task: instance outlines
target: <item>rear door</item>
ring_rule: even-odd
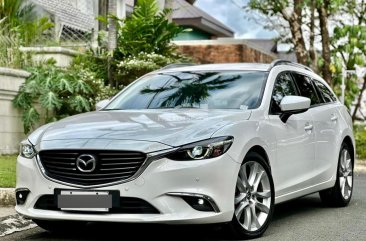
[[[318,168],[314,174],[315,182],[320,183],[329,180],[334,174],[332,168],[334,164],[338,159],[339,150],[337,150],[337,135],[340,131],[338,104],[334,95],[325,84],[318,80],[314,79],[313,78],[313,82],[318,91],[319,95],[322,99],[323,103],[312,109],[311,111],[314,121],[314,127],[316,138],[315,158]]]
[[[285,124],[280,120],[279,116],[281,112],[279,105],[283,97],[290,95],[300,95],[300,94],[290,72],[283,72],[278,75],[274,85],[271,103],[269,113],[270,122],[276,136],[276,171],[275,179],[276,187],[276,196],[282,196],[302,189],[307,186],[309,173],[313,170],[315,147],[314,143],[315,137],[313,130],[313,123],[311,114],[308,111],[303,113],[292,115]]]
[[[332,138],[335,138],[334,128],[334,123],[332,123],[332,115],[333,111],[331,111],[328,105],[324,103],[323,96],[319,92],[310,77],[299,73],[293,72],[292,74],[301,95],[311,99],[311,107],[307,112],[312,116],[313,124],[313,131],[315,144],[314,147],[314,159],[310,160],[305,170],[305,174],[304,183],[307,187],[315,185],[325,181],[325,173],[329,168],[330,163],[328,163],[330,150],[330,142]]]

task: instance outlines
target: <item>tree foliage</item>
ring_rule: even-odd
[[[366,66],[366,26],[360,25],[343,25],[335,28],[332,42],[333,50],[333,60],[334,84],[335,90],[339,95],[341,92],[341,84],[344,72],[345,69],[350,70],[355,70],[356,66]],[[355,107],[352,114],[353,120],[355,120],[362,96],[365,89],[365,77],[360,84],[357,76],[351,75],[346,77],[346,86],[347,94],[345,99],[345,103],[349,108],[355,100]]]
[[[122,21],[118,32],[118,46],[116,54],[128,57],[131,56],[136,56],[142,52],[149,53],[154,53],[166,56],[170,56],[174,52],[175,48],[171,41],[173,39],[184,30],[172,22],[168,22],[168,17],[172,10],[170,9],[159,10],[158,6],[155,0],[139,0],[138,3],[130,17],[127,17],[126,20]]]
[[[366,62],[365,39],[366,41],[366,0],[307,0],[303,1],[295,0],[249,0],[249,9],[254,10],[267,17],[272,28],[278,30],[281,35],[281,39],[289,39],[294,46],[298,61],[303,64],[309,65],[320,73],[331,85],[339,97],[341,94],[341,85],[345,70],[355,70],[356,65],[365,66]],[[356,112],[358,111],[366,85],[364,80],[360,82],[355,75],[346,75],[346,87],[345,104],[350,108],[354,105],[352,116],[354,121],[356,118]],[[293,27],[297,20],[302,28]],[[322,46],[316,50],[315,46]],[[317,56],[317,51],[322,56]]]
[[[265,24],[269,24],[270,28],[277,30],[282,41],[292,43],[298,62],[302,64],[307,65],[320,72],[328,83],[332,84],[331,74],[329,66],[331,62],[329,21],[339,12],[341,7],[346,0],[333,0],[335,1],[326,0],[250,0],[248,6],[249,10],[254,10],[264,16],[269,20]],[[319,57],[315,48],[316,45],[322,45],[321,55]],[[323,63],[319,67],[318,63]]]

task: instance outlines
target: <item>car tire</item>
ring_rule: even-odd
[[[337,173],[336,183],[332,188],[324,190],[319,192],[321,200],[325,205],[333,207],[344,207],[348,205],[351,199],[353,191],[353,177],[354,159],[350,147],[344,142],[341,147],[338,160]]]
[[[235,192],[234,205],[234,213],[232,221],[229,224],[229,228],[234,237],[242,239],[242,238],[249,239],[261,237],[268,227],[274,211],[274,200],[275,194],[273,181],[270,169],[264,158],[259,154],[251,152],[245,158],[239,171]]]
[[[77,221],[57,221],[43,220],[33,219],[34,224],[35,223],[41,228],[49,232],[54,233],[59,233],[57,234],[65,233],[65,230],[67,230],[67,233],[72,232],[78,232],[82,231],[85,226],[86,226],[87,222]]]

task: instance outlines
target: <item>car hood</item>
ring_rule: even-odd
[[[218,130],[224,126],[234,122],[249,119],[251,111],[235,110],[213,110],[191,109],[166,109],[164,110],[132,110],[128,111],[124,110],[104,111],[91,112],[73,116],[48,125],[34,132],[28,139],[35,145],[41,142],[45,142],[52,141],[58,145],[62,145],[66,140],[70,143],[80,143],[80,140],[87,140],[101,143],[101,140],[108,140],[131,141],[153,142],[163,144],[167,146],[177,146],[209,138]]]

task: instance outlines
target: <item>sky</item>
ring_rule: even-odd
[[[198,7],[231,28],[235,33],[235,38],[243,38],[250,39],[254,38],[265,39],[271,39],[276,37],[276,32],[266,30],[261,25],[256,23],[252,20],[248,19],[245,12],[241,9],[232,1],[243,2],[247,2],[247,0],[197,0],[195,4]]]

